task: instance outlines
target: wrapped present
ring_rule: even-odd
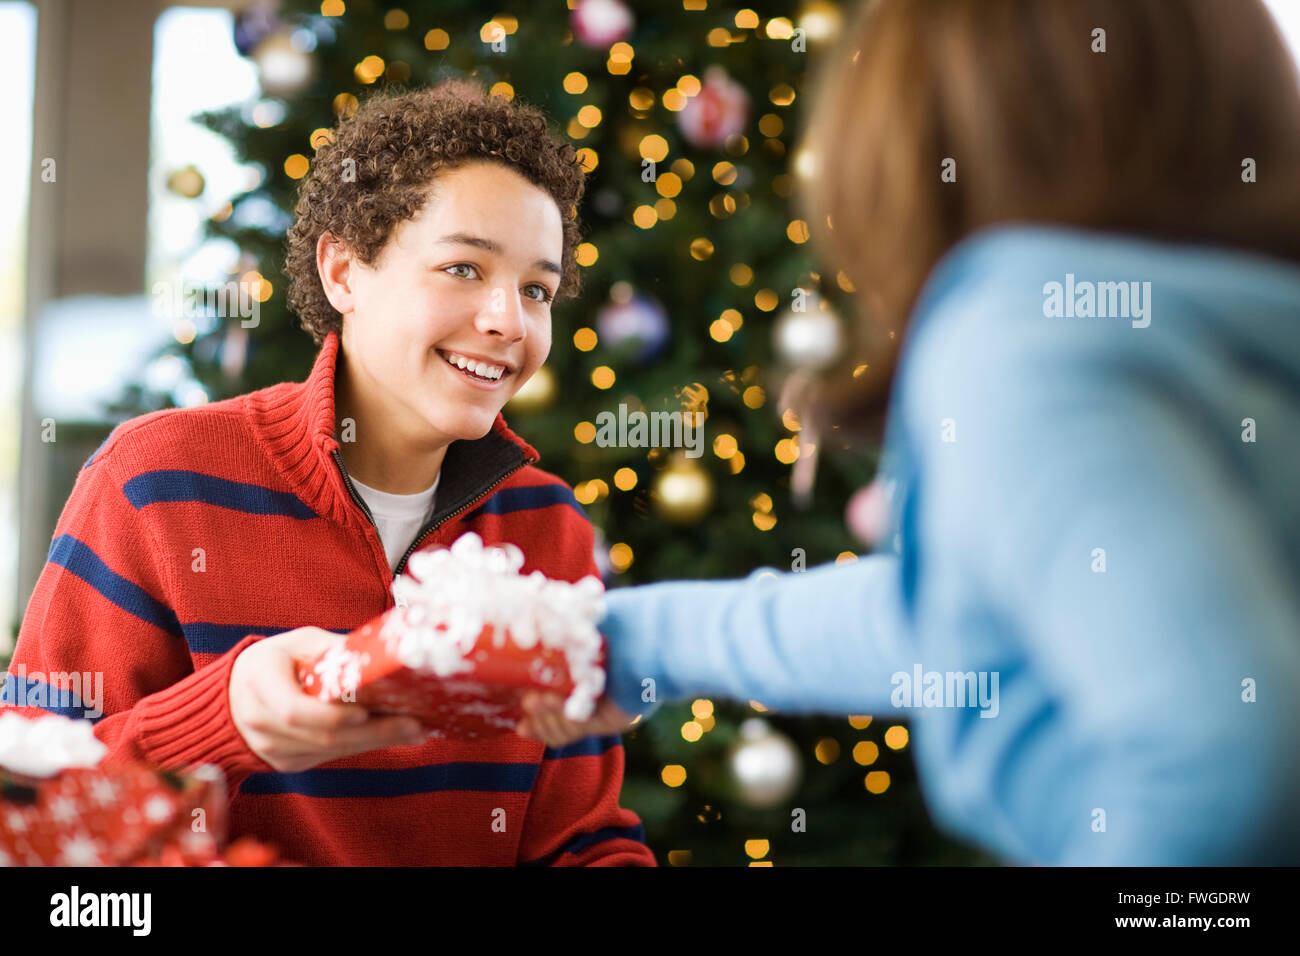
[[[511,732],[523,716],[519,701],[527,689],[550,691],[565,698],[564,713],[575,721],[589,718],[604,687],[603,646],[597,625],[603,614],[603,586],[592,576],[573,583],[548,579],[539,571],[523,575],[524,555],[516,545],[485,546],[477,534],[468,531],[449,548],[417,552],[408,561],[407,572],[392,583],[396,606],[347,635],[344,641],[312,660],[299,663],[298,676],[306,692],[322,700],[355,701],[374,713],[414,715],[436,736],[465,740]]]
[[[15,713],[0,714],[0,866],[266,865],[268,847],[251,854],[249,845],[237,843],[223,854],[221,847],[227,828],[225,783],[219,768],[204,765],[182,775],[131,761],[109,767],[100,765],[107,748],[94,736],[92,723],[56,715],[31,718]],[[232,851],[236,860],[258,859],[254,864],[230,863]]]

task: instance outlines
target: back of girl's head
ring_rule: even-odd
[[[807,217],[829,263],[845,271],[859,292],[868,347],[888,353],[902,340],[903,326],[929,271],[944,253],[967,234],[996,223],[1029,221],[1249,248],[1300,262],[1300,79],[1268,12],[1260,0],[875,0],[865,3],[817,82],[813,115],[805,140],[815,168],[807,185]],[[892,354],[871,366],[885,371],[865,386],[879,398],[887,384]]]
[[[477,160],[495,161],[513,169],[555,199],[564,225],[562,271],[556,301],[576,296],[580,284],[575,255],[580,236],[578,209],[585,187],[585,173],[570,142],[550,130],[545,117],[537,108],[488,94],[479,85],[465,80],[450,80],[429,88],[373,93],[319,143],[311,169],[299,187],[294,223],[289,230],[285,272],[289,277],[288,300],[303,326],[319,345],[330,331],[340,331],[342,318],[326,298],[316,266],[317,242],[325,231],[346,242],[366,265],[375,264],[396,226],[416,216],[430,196],[430,186],[439,171]]]

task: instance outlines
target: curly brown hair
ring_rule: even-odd
[[[482,88],[462,79],[418,90],[378,92],[368,97],[350,116],[346,112],[329,137],[321,137],[311,169],[300,185],[294,221],[287,234],[288,305],[319,346],[331,330],[341,332],[342,316],[328,301],[318,274],[316,251],[320,236],[327,232],[345,241],[366,265],[374,265],[396,226],[418,214],[428,195],[427,188],[440,169],[453,169],[480,158],[510,167],[553,196],[563,221],[562,273],[555,298],[557,302],[575,296],[581,286],[574,254],[582,233],[577,209],[585,189],[585,174],[571,143],[552,133],[544,115],[531,105],[486,94]]]

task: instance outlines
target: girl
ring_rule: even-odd
[[[885,449],[892,486],[896,550],[850,564],[735,581],[666,583],[611,592],[604,630],[611,648],[609,699],[591,723],[567,724],[551,699],[534,698],[520,730],[552,742],[623,727],[664,699],[723,695],[785,710],[893,714],[913,720],[916,758],[929,804],[941,825],[1018,863],[1145,864],[1300,863],[1300,752],[1293,743],[1300,716],[1300,293],[1300,106],[1296,72],[1259,0],[877,0],[864,6],[824,78],[808,145],[819,166],[809,183],[810,216],[825,250],[859,290],[872,371],[893,366]],[[833,390],[820,398],[826,427],[866,421]]]

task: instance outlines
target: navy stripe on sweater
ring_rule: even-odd
[[[136,509],[158,502],[198,502],[252,514],[285,516],[297,519],[311,519],[319,516],[295,494],[271,489],[260,485],[233,481],[193,471],[174,469],[141,472],[123,485],[123,493]]]
[[[546,748],[543,754],[543,759],[559,759],[584,756],[598,756],[613,747],[621,745],[621,739],[618,735],[602,736],[593,736],[581,739],[558,749]]]
[[[204,622],[185,622],[180,625],[191,653],[224,654],[248,635],[272,636],[294,629],[297,625],[229,625]],[[349,629],[326,629],[341,634],[349,634]]]
[[[449,791],[505,792],[529,792],[534,784],[539,767],[531,763],[501,763],[453,762],[419,767],[392,769],[341,768],[316,768],[298,773],[256,773],[246,777],[238,789],[244,794],[299,794],[317,798],[394,797]]]
[[[88,709],[79,696],[70,687],[60,687],[29,677],[6,674],[3,686],[0,690],[0,705],[35,707],[50,713],[74,719],[85,719],[96,722],[106,716],[103,712],[94,717],[87,713]],[[33,703],[39,699],[44,703]]]
[[[491,497],[480,507],[466,516],[465,521],[471,521],[483,515],[502,515],[521,511],[534,510],[554,505],[566,505],[572,508],[585,519],[586,515],[571,489],[567,486],[555,484],[547,484],[534,486],[506,488],[499,491]]]
[[[62,534],[53,539],[47,561],[65,569],[85,581],[112,604],[176,637],[182,637],[181,625],[174,612],[164,604],[156,600],[142,588],[113,571],[90,547],[70,534]]]
[[[644,844],[644,826],[639,824],[634,827],[605,827],[592,832],[576,835],[555,851],[541,858],[521,863],[520,866],[548,866],[565,853],[579,853],[592,846],[615,839],[627,839]]]

